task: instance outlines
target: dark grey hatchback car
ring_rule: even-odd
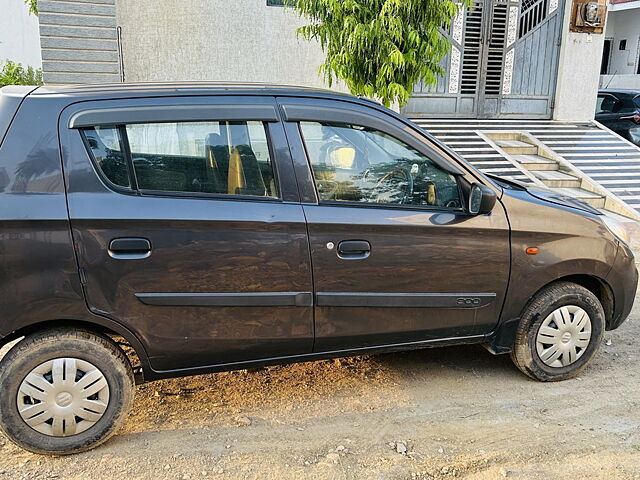
[[[365,353],[458,344],[483,344],[493,353],[510,353],[519,370],[542,382],[570,378],[583,370],[599,347],[604,330],[617,328],[630,313],[638,279],[634,260],[619,224],[578,201],[480,173],[413,123],[371,101],[320,90],[262,85],[174,84],[53,87],[0,89],[0,346],[14,342],[0,363],[0,427],[13,442],[32,452],[62,454],[84,451],[103,442],[114,433],[131,408],[135,383],[194,374]]]

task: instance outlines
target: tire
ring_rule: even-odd
[[[511,357],[516,366],[529,377],[541,381],[560,381],[575,377],[586,368],[601,344],[605,326],[605,315],[603,307],[595,295],[584,287],[568,282],[557,282],[546,287],[533,297],[523,312],[517,331]],[[588,319],[584,317],[582,312],[586,313]]]
[[[38,454],[65,455],[77,453],[91,449],[108,440],[118,429],[126,418],[132,406],[135,386],[132,368],[124,352],[109,338],[86,331],[73,329],[51,329],[26,337],[12,348],[0,362],[0,428],[9,440],[25,450]]]

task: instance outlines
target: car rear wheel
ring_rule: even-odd
[[[19,446],[34,453],[60,455],[76,453],[90,449],[104,442],[114,434],[126,418],[132,404],[134,392],[134,378],[130,363],[121,349],[108,338],[81,330],[57,329],[38,333],[27,337],[13,347],[0,362],[0,428],[10,440]]]
[[[547,287],[537,294],[529,303],[522,315],[511,356],[516,366],[529,377],[542,381],[558,381],[575,377],[585,369],[601,344],[605,323],[605,315],[602,305],[594,294],[582,286],[568,282],[558,282]]]

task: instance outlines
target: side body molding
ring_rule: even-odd
[[[312,292],[260,292],[258,293],[139,293],[135,295],[141,302],[147,305],[164,306],[200,306],[239,307],[245,306],[249,307],[286,306],[312,306]]]
[[[360,293],[328,292],[317,292],[316,297],[318,306],[335,307],[369,307],[412,308],[480,308],[491,304],[496,298],[496,293],[386,293],[364,292]]]

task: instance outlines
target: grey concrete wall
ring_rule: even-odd
[[[49,84],[62,83],[107,83],[120,81],[116,20],[116,11],[115,0],[40,0],[38,4],[40,13],[40,40],[42,52],[44,82]]]
[[[604,34],[594,34],[570,32],[569,25],[572,1],[567,0],[565,8],[564,23],[559,63],[553,119],[563,121],[589,121],[594,118],[604,40]]]
[[[29,14],[28,7],[22,1],[14,0],[0,0],[0,65],[6,60],[10,60],[39,69],[42,64],[40,50],[38,24],[38,17]]]
[[[122,44],[125,81],[159,81],[192,80],[269,82],[315,86],[326,86],[318,73],[318,66],[325,60],[319,44],[296,39],[295,28],[306,23],[296,13],[286,8],[266,5],[266,0],[117,0],[117,21],[122,30]]]

